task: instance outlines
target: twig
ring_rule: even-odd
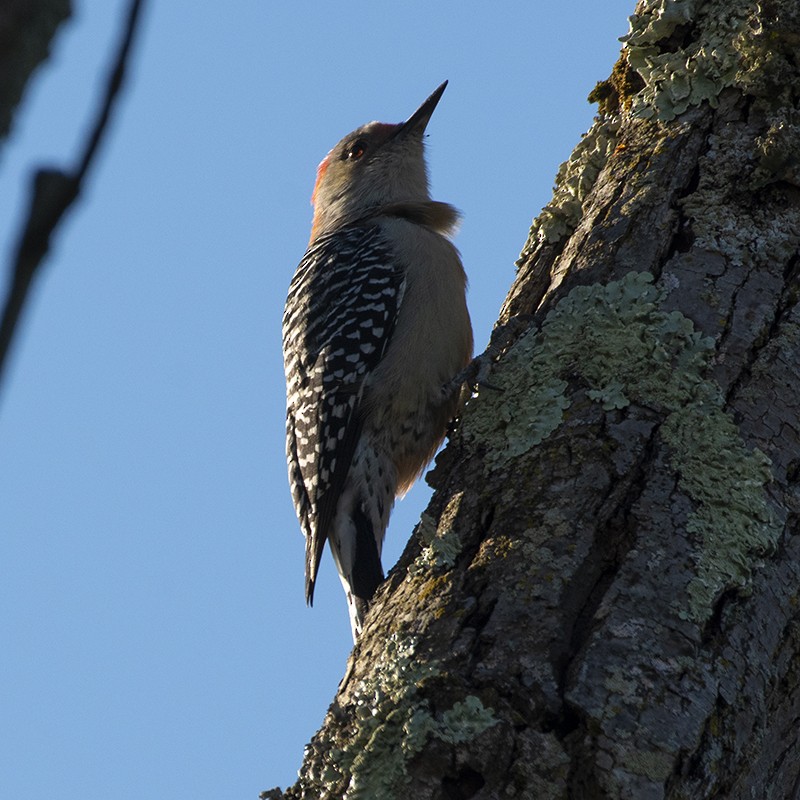
[[[126,23],[113,68],[110,72],[103,102],[76,168],[72,172],[50,169],[39,169],[34,173],[29,214],[23,226],[15,252],[8,291],[0,324],[0,386],[3,378],[6,359],[35,274],[50,248],[51,238],[63,215],[78,197],[85,177],[107,128],[108,121],[124,80],[129,53],[144,0],[131,0]]]

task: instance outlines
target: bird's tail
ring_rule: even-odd
[[[353,543],[352,547],[339,549],[334,541],[335,537],[331,537],[331,549],[347,599],[352,631],[354,642],[362,631],[365,617],[375,592],[384,579],[378,542],[382,540],[383,531],[376,532],[372,521],[360,503],[356,503],[349,518],[351,536],[346,538]]]

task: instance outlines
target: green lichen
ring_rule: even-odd
[[[638,15],[631,19],[631,33],[623,39],[632,39],[641,43],[651,43],[671,37],[677,28],[692,21],[696,14],[697,10],[702,4],[702,0],[652,0],[643,5]]]
[[[696,504],[688,529],[698,537],[697,575],[689,587],[690,618],[703,619],[714,598],[727,587],[746,587],[752,554],[769,551],[778,535],[766,502],[764,484],[770,480],[769,464],[762,453],[745,448],[735,424],[724,410],[720,387],[704,376],[714,349],[714,340],[695,330],[692,322],[678,311],[660,310],[667,290],[655,284],[650,274],[631,272],[621,280],[604,285],[581,286],[571,291],[548,315],[539,332],[526,335],[504,358],[504,369],[492,378],[502,391],[484,391],[473,404],[474,413],[465,413],[462,428],[466,441],[486,448],[484,459],[487,469],[509,469],[514,459],[531,451],[557,429],[572,401],[566,392],[568,377],[576,377],[588,387],[587,396],[610,411],[632,403],[664,413],[663,434],[682,488]]]
[[[352,738],[341,748],[322,748],[323,765],[319,772],[309,777],[322,794],[340,791],[342,783],[347,781],[342,800],[369,800],[399,796],[408,783],[407,762],[421,751],[431,736],[452,744],[471,741],[497,722],[491,710],[484,707],[479,698],[470,695],[442,713],[434,714],[428,701],[422,697],[420,690],[425,681],[440,673],[438,665],[426,661],[417,653],[417,640],[393,635],[389,640],[370,677],[360,682],[355,691],[354,699],[357,721]]]
[[[763,202],[764,194],[746,197],[780,183],[797,185],[800,178],[800,116],[795,109],[795,98],[800,89],[796,66],[797,31],[800,26],[800,9],[786,7],[776,19],[760,7],[748,17],[746,26],[731,43],[740,57],[736,85],[752,99],[751,117],[763,117],[767,128],[754,139],[737,125],[726,126],[709,135],[702,159],[698,188],[681,201],[683,214],[691,219],[695,248],[720,252],[732,265],[785,264],[792,258],[800,244],[800,210],[791,202]]]
[[[609,407],[623,407],[632,401],[679,405],[688,401],[713,348],[713,341],[694,330],[691,322],[677,311],[663,313],[656,308],[663,295],[648,273],[631,273],[621,280],[604,285],[579,286],[571,292],[547,315],[540,332],[524,337],[504,358],[505,370],[496,377],[502,391],[485,391],[477,401],[492,406],[486,413],[465,415],[462,425],[466,440],[492,441],[484,460],[489,468],[499,467],[543,442],[559,425],[571,402],[566,393],[568,376],[578,373],[589,385],[590,397]],[[529,388],[524,393],[514,390],[521,385]]]
[[[674,757],[671,753],[656,751],[635,750],[624,753],[621,762],[621,766],[633,774],[640,775],[653,781],[662,782],[671,775],[674,769]]]
[[[777,192],[785,192],[785,186],[800,184],[800,119],[794,99],[800,91],[796,62],[800,9],[784,6],[779,17],[774,17],[764,10],[750,18],[746,29],[734,43],[742,59],[736,85],[752,99],[751,118],[763,117],[765,129],[754,139],[738,126],[727,126],[708,136],[707,149],[701,160],[700,182],[696,190],[682,200],[683,214],[691,219],[695,247],[721,253],[732,265],[787,264],[800,247],[800,213],[795,202],[763,202],[764,198],[771,198],[770,190],[775,184]]]
[[[754,13],[755,0],[714,0],[704,3],[699,0],[652,0],[641,5],[639,12],[630,18],[630,32],[621,39],[626,45],[610,79],[597,84],[589,99],[600,103],[603,117],[597,120],[558,172],[551,201],[533,221],[526,244],[517,262],[518,266],[524,263],[538,245],[557,242],[572,232],[582,217],[584,201],[617,145],[620,106],[639,118],[657,118],[666,122],[705,100],[716,107],[720,91],[735,83],[740,74],[743,57],[738,46]],[[682,46],[679,34],[683,26],[697,26],[703,34]]]
[[[660,432],[671,448],[673,462],[680,465],[680,486],[697,504],[686,528],[704,543],[702,555],[697,562],[697,573],[688,586],[690,609],[696,613],[708,608],[724,587],[744,590],[748,587],[752,554],[768,551],[775,546],[780,529],[766,502],[764,486],[772,477],[770,460],[758,450],[749,451],[744,445],[734,421],[719,408],[708,408],[695,404],[667,418]]]
[[[422,512],[416,533],[420,541],[423,545],[428,546],[432,543],[437,533],[437,527],[435,519],[426,512]]]
[[[670,121],[691,107],[706,102],[716,108],[722,90],[734,86],[760,100],[762,108],[778,110],[793,109],[798,82],[795,64],[799,10],[786,4],[779,16],[758,0],[650,0],[639,5],[638,12],[630,18],[630,31],[622,40],[625,45],[621,61],[638,74],[644,84],[630,100],[629,108],[635,117]],[[601,90],[596,100],[610,103]],[[616,89],[615,81],[610,79],[605,83]]]
[[[417,534],[422,543],[426,545],[408,569],[408,574],[413,577],[427,572],[433,569],[449,569],[454,565],[462,547],[461,541],[453,526],[463,495],[462,491],[453,496],[441,516],[438,526],[430,516],[423,513],[417,530]]]
[[[583,202],[593,187],[600,173],[617,144],[618,120],[610,119],[595,124],[575,148],[569,160],[561,164],[556,177],[552,200],[533,221],[526,244],[516,264],[522,264],[535,247],[544,243],[554,243],[572,232],[581,219]]]
[[[737,46],[757,8],[755,0],[712,0],[704,3],[697,0],[655,0],[645,4],[640,13],[630,17],[630,32],[623,38],[628,63],[643,79],[644,87],[632,100],[631,112],[636,117],[669,121],[694,106],[706,101],[713,107],[717,107],[719,95],[723,89],[736,84],[742,64],[742,56]],[[681,32],[684,27],[701,31],[699,35],[691,35],[684,45]]]
[[[481,699],[473,695],[468,695],[463,702],[456,702],[450,710],[444,712],[432,734],[446,743],[457,744],[466,742],[475,738],[498,721],[491,710],[484,707]]]
[[[624,386],[619,381],[611,380],[603,388],[590,390],[587,393],[590,399],[600,402],[604,410],[608,411],[627,407],[630,403],[624,392]]]
[[[640,705],[641,677],[641,670],[634,668],[632,675],[626,664],[626,668],[624,672],[616,669],[606,677],[603,683],[604,687],[610,691],[614,696],[617,702],[626,703],[636,706]]]
[[[516,263],[519,268],[541,245],[556,243],[573,232],[583,216],[583,203],[617,145],[622,110],[638,118],[671,121],[688,110],[705,102],[715,108],[724,89],[735,86],[759,100],[760,104],[774,113],[769,117],[770,131],[760,144],[760,157],[753,180],[765,184],[781,179],[796,184],[800,171],[797,120],[786,110],[795,108],[793,99],[799,90],[795,66],[797,21],[792,17],[781,29],[767,19],[768,15],[756,0],[651,0],[638,5],[638,12],[630,18],[630,32],[622,38],[624,48],[610,78],[597,84],[589,99],[600,104],[601,115],[557,173],[552,200],[533,221],[526,243]],[[800,13],[787,8],[786,15]]]

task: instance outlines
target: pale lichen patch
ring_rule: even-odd
[[[359,682],[354,693],[356,720],[351,736],[342,747],[319,748],[323,763],[320,770],[309,776],[324,797],[340,791],[342,783],[346,782],[342,800],[372,800],[376,798],[398,796],[408,782],[407,764],[424,746],[430,737],[454,744],[469,742],[498,722],[491,709],[486,708],[478,697],[469,695],[445,711],[434,713],[421,691],[426,680],[440,674],[439,666],[424,659],[417,650],[417,642],[413,637],[403,638],[395,634],[390,637],[370,676]]]
[[[645,777],[657,782],[663,782],[671,775],[674,768],[673,757],[670,753],[666,753],[662,751],[632,750],[625,753],[621,763],[622,767],[631,773]]]
[[[707,101],[713,108],[717,106],[720,92],[736,83],[742,64],[742,56],[735,44],[745,32],[757,7],[757,3],[744,0],[713,0],[703,3],[692,0],[654,0],[643,5],[638,13],[630,17],[630,31],[623,39],[628,64],[641,76],[645,85],[632,100],[631,111],[636,118],[656,118],[666,123],[692,107]],[[678,34],[682,26],[692,27],[700,35],[693,35],[684,44]]]
[[[408,568],[408,575],[412,577],[426,573],[433,569],[448,569],[453,566],[462,548],[461,540],[454,526],[464,493],[460,491],[451,498],[439,520],[438,527],[430,516],[423,513],[417,530],[417,534],[424,546],[421,552]]]
[[[669,122],[693,107],[706,103],[716,109],[723,91],[733,86],[758,99],[762,106],[771,112],[768,121],[771,128],[758,145],[760,158],[753,179],[767,183],[776,179],[799,183],[797,121],[787,112],[795,103],[786,94],[798,91],[794,55],[797,45],[789,32],[768,27],[764,22],[766,12],[757,0],[651,0],[638,4],[638,13],[631,16],[629,33],[620,38],[624,45],[616,70],[637,79],[611,80],[599,85],[613,83],[619,100],[609,106],[614,112],[603,111],[570,156],[559,168],[551,200],[534,220],[517,265],[524,264],[537,247],[558,242],[573,232],[583,216],[583,204],[617,145],[623,111],[636,118]],[[603,93],[595,90],[589,98],[596,102]]]
[[[533,221],[526,244],[517,262],[519,266],[535,247],[542,244],[556,242],[572,232],[582,217],[584,202],[617,144],[617,135],[620,123],[615,119],[607,119],[595,124],[582,138],[567,161],[560,165],[555,181],[552,200]]]
[[[680,486],[697,504],[686,528],[704,544],[697,562],[697,573],[689,585],[689,618],[701,618],[722,590],[728,588],[747,590],[753,553],[765,553],[775,547],[780,529],[766,501],[764,487],[772,478],[769,459],[759,451],[745,448],[733,419],[720,408],[694,404],[668,417],[661,429],[662,435],[672,449],[672,460],[679,468]]]
[[[571,403],[566,393],[568,376],[578,374],[588,385],[590,396],[607,407],[622,408],[634,399],[660,404],[685,402],[699,373],[705,366],[714,341],[693,330],[692,322],[678,312],[662,312],[656,308],[663,295],[649,274],[631,272],[620,281],[574,288],[547,316],[540,331],[526,336],[504,356],[504,370],[494,378],[502,391],[485,391],[474,403],[489,406],[484,413],[466,413],[461,427],[467,440],[491,442],[485,458],[488,468],[497,468],[543,442],[558,427]],[[687,379],[675,377],[685,371]],[[523,393],[516,389],[521,386],[527,387]]]
[[[441,719],[432,729],[432,734],[443,741],[453,744],[457,744],[469,741],[475,738],[497,722],[492,710],[486,708],[478,696],[468,695],[464,701],[456,702],[453,707],[442,714]]]
[[[723,397],[718,385],[704,376],[714,351],[714,340],[695,330],[693,323],[679,311],[661,310],[666,293],[647,273],[633,273],[616,282],[576,287],[548,314],[539,332],[526,335],[504,358],[504,369],[491,378],[502,391],[484,391],[475,402],[474,413],[465,413],[462,429],[466,442],[487,447],[483,460],[487,469],[513,469],[512,462],[542,443],[557,429],[571,403],[567,378],[577,379],[587,387],[587,396],[610,411],[634,404],[661,412],[665,419],[661,432],[670,449],[673,468],[680,476],[680,486],[696,504],[688,529],[697,541],[696,574],[689,586],[689,618],[704,619],[714,598],[727,588],[744,588],[748,583],[753,555],[769,551],[777,535],[763,487],[770,479],[769,463],[760,451],[747,449],[732,418],[723,410]]]

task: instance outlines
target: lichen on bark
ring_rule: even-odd
[[[316,791],[321,798],[340,797],[344,800],[368,800],[401,796],[409,782],[407,763],[422,750],[430,737],[449,744],[459,744],[475,738],[497,722],[491,710],[486,708],[478,697],[469,694],[443,711],[434,712],[423,691],[425,684],[439,675],[440,665],[428,660],[419,652],[414,638],[392,635],[369,676],[359,681],[352,694],[354,717],[350,735],[334,741],[316,739],[310,746],[322,762],[306,775],[306,791]]]
[[[670,447],[671,462],[683,488],[697,504],[687,527],[697,538],[697,574],[689,586],[688,617],[703,620],[714,600],[726,589],[747,587],[751,559],[774,548],[779,530],[767,504],[764,486],[772,479],[768,460],[761,452],[746,448],[730,415],[724,412],[721,388],[705,376],[716,345],[714,339],[696,331],[692,322],[677,310],[664,311],[661,307],[668,292],[647,273],[630,273],[618,282],[576,287],[547,314],[540,331],[527,335],[506,357],[497,381],[499,390],[486,389],[463,417],[462,430],[466,442],[480,442],[488,448],[484,460],[487,470],[497,469],[539,444],[557,428],[571,404],[567,391],[569,375],[579,376],[588,388],[587,396],[603,405],[604,410],[623,409],[631,403],[656,410],[665,416],[660,432]]]

